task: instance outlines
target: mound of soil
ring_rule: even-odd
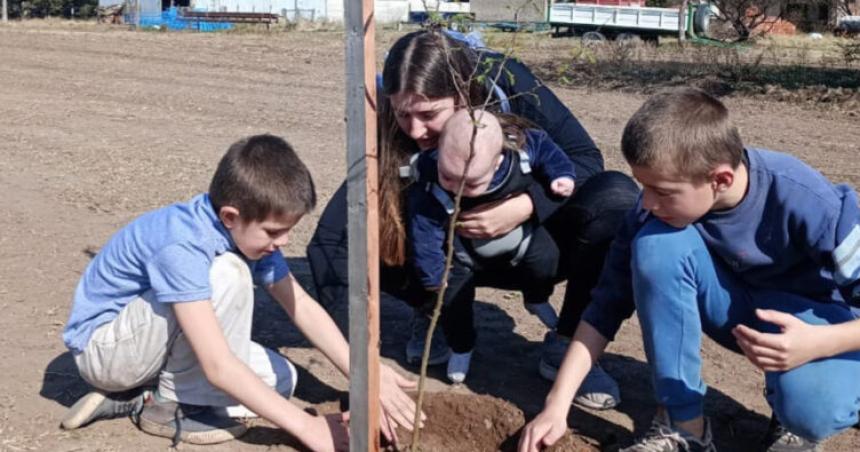
[[[423,409],[428,418],[420,437],[421,451],[426,452],[462,450],[463,451],[515,451],[519,440],[520,432],[526,421],[523,412],[511,403],[492,396],[441,392],[425,394]],[[594,445],[568,431],[549,451],[595,451],[599,449]],[[411,433],[400,429],[397,434],[405,444],[411,441]]]

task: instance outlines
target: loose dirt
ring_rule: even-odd
[[[484,451],[497,450],[507,452],[515,452],[525,419],[522,411],[509,402],[485,395],[443,393],[430,393],[425,399],[423,411],[427,414],[428,420],[420,435],[421,451],[430,452],[455,451]],[[595,444],[588,442],[569,431],[547,451],[597,451]],[[411,439],[410,433],[399,428],[398,433],[400,438]]]
[[[219,157],[231,143],[248,134],[268,132],[284,136],[295,146],[315,177],[321,205],[295,228],[291,243],[284,250],[296,275],[305,283],[309,276],[303,252],[322,207],[345,175],[343,34],[335,31],[258,34],[135,33],[116,28],[78,25],[60,27],[31,22],[0,27],[0,188],[4,210],[0,223],[0,348],[4,351],[0,398],[0,450],[164,450],[170,441],[145,435],[123,419],[101,422],[71,433],[60,430],[57,423],[69,405],[87,391],[60,339],[75,285],[87,262],[116,229],[145,211],[204,192]],[[444,369],[432,369],[429,387],[443,403],[428,408],[443,432],[469,418],[475,434],[498,411],[490,430],[515,431],[520,414],[528,419],[539,411],[550,385],[537,375],[536,366],[545,329],[523,309],[520,295],[484,289],[478,291],[479,338],[467,384],[453,387],[445,383]],[[748,144],[783,150],[805,159],[837,182],[860,183],[860,132],[856,118],[823,105],[776,102],[768,97],[733,94],[725,98]],[[710,384],[705,411],[713,418],[717,445],[724,450],[750,450],[765,431],[770,413],[762,395],[763,375],[745,360],[707,341],[703,344],[704,378]],[[654,408],[636,320],[628,321],[604,358],[604,367],[619,380],[624,400],[617,410],[602,412],[573,409],[568,422],[580,437],[607,450],[625,445],[646,428]],[[344,397],[347,380],[304,341],[280,309],[261,298],[256,312],[254,339],[280,350],[301,368],[295,401],[303,406],[332,404]],[[627,171],[618,149],[623,124],[646,97],[634,91],[549,84],[578,117],[606,155],[607,167]],[[382,353],[385,360],[408,376],[417,371],[404,363],[403,349],[408,333],[408,310],[398,300],[382,300]],[[241,440],[204,450],[291,450],[290,437],[257,420],[250,434]],[[521,52],[527,63],[537,66],[564,56],[571,40],[536,40]],[[860,434],[852,429],[825,443],[826,450],[860,450]],[[486,396],[483,414],[467,417],[476,405],[474,395]],[[342,326],[346,325],[346,307],[328,307]],[[381,33],[378,58],[396,34]],[[474,450],[457,444],[439,450]],[[559,287],[552,301],[558,306],[563,289]],[[181,444],[182,451],[204,449]]]

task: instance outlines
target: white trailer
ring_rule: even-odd
[[[300,18],[304,20],[324,20],[338,22],[343,21],[344,7],[344,0],[191,0],[194,8],[201,11],[220,12],[260,12],[282,14],[290,21]],[[415,21],[423,21],[428,15],[427,11],[437,11],[445,16],[453,14],[468,14],[470,10],[470,5],[468,1],[443,0],[426,0],[426,9],[424,0],[375,0],[375,17],[378,23],[389,23]],[[102,2],[122,2],[127,0],[98,0]]]
[[[548,21],[557,34],[582,34],[584,38],[601,40],[605,38],[638,36],[644,39],[655,38],[660,35],[677,35],[682,21],[687,21],[686,31],[689,26],[692,22],[694,35],[706,36],[711,10],[707,3],[691,5],[688,13],[682,16],[677,8],[663,8],[603,5],[579,3],[554,3],[548,11]]]
[[[418,23],[426,21],[429,17],[430,13],[435,12],[446,18],[459,15],[471,15],[470,4],[468,0],[409,0],[409,14],[408,21]]]

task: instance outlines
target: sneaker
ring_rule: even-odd
[[[555,329],[558,323],[558,316],[553,306],[548,302],[544,302],[542,303],[525,303],[525,309],[531,314],[537,316],[540,321],[547,327],[552,330]]]
[[[618,451],[622,452],[716,452],[716,448],[713,443],[710,420],[706,418],[703,438],[697,438],[681,430],[672,427],[666,414],[655,416],[648,431],[632,445]]]
[[[452,383],[458,384],[464,381],[468,373],[472,355],[472,351],[464,353],[452,353],[448,361],[447,372],[447,376]]]
[[[218,408],[185,404],[169,401],[160,401],[155,397],[151,397],[143,407],[138,420],[138,427],[143,431],[152,435],[173,439],[173,448],[180,442],[205,445],[229,441],[239,437],[248,430],[244,424],[218,413]]]
[[[420,364],[424,350],[426,335],[430,325],[430,318],[417,310],[413,313],[411,337],[406,345],[406,358],[408,364],[415,365]],[[440,325],[437,325],[432,337],[428,365],[439,365],[447,362],[451,354]]]
[[[595,363],[583,381],[573,402],[582,407],[599,410],[611,409],[618,405],[621,401],[619,388],[617,382],[596,363]],[[570,344],[570,340],[559,335],[553,331],[546,333],[539,365],[539,372],[541,376],[553,382],[557,376],[558,370]]]
[[[138,415],[143,407],[145,399],[149,397],[151,391],[138,388],[129,391],[114,393],[109,393],[97,390],[87,394],[70,407],[60,424],[63,429],[70,430],[82,427],[98,420],[109,419]]]
[[[768,452],[808,452],[818,451],[818,443],[813,441],[808,440],[790,432],[779,422],[775,415],[772,415],[767,433],[763,441],[762,449]]]

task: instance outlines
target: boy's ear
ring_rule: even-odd
[[[722,164],[715,168],[711,174],[711,181],[714,191],[719,192],[725,192],[731,187],[734,182],[735,176],[735,171],[730,165]]]
[[[219,217],[222,222],[227,229],[232,229],[238,225],[242,221],[241,216],[239,210],[234,207],[230,206],[225,206],[220,208],[219,213]]]

